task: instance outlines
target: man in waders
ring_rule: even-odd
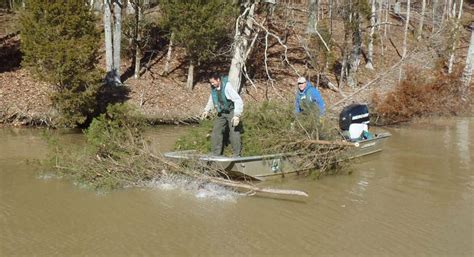
[[[314,114],[320,119],[325,113],[325,104],[322,98],[320,92],[316,88],[312,86],[312,84],[303,77],[299,77],[297,81],[298,89],[296,93],[295,110],[296,113],[309,112],[315,112]]]
[[[211,93],[208,101],[201,116],[202,119],[206,118],[214,108],[217,112],[217,116],[214,121],[214,123],[211,140],[212,142],[212,153],[217,156],[222,155],[224,146],[224,135],[227,128],[229,131],[229,137],[233,152],[234,157],[240,156],[241,150],[241,130],[240,117],[243,111],[243,101],[239,95],[228,81],[228,77],[220,77],[217,73],[210,76],[209,81],[211,85]]]

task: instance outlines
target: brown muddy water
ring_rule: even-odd
[[[393,135],[383,152],[360,159],[353,166],[351,175],[331,176],[316,180],[306,177],[294,177],[279,181],[265,182],[264,186],[305,190],[310,194],[310,198],[274,198],[267,196],[244,197],[218,187],[199,188],[179,179],[152,183],[149,187],[120,190],[108,193],[91,192],[68,181],[40,172],[37,167],[28,164],[26,160],[45,157],[47,150],[38,130],[0,129],[0,256],[284,256],[474,256],[474,117],[419,122],[408,127],[387,128]],[[183,133],[186,128],[162,128],[151,132],[158,147],[163,151],[170,149],[177,135]],[[80,136],[66,133],[63,138],[72,143],[80,142]]]

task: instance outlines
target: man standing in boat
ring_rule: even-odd
[[[214,108],[217,112],[217,116],[215,119],[211,138],[212,146],[212,153],[217,156],[222,155],[224,146],[224,135],[227,128],[229,132],[229,140],[232,146],[233,154],[234,157],[240,156],[241,150],[241,130],[242,126],[240,122],[240,117],[243,111],[243,103],[242,99],[229,82],[227,77],[221,77],[217,74],[212,74],[209,79],[211,86],[211,92],[207,103],[201,116],[201,119],[205,119]]]
[[[304,77],[299,77],[297,81],[298,89],[296,94],[295,107],[295,113],[310,112],[315,112],[316,117],[322,117],[325,113],[325,104],[318,89],[312,86],[311,82],[307,81]]]

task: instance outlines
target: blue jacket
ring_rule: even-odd
[[[312,86],[312,85],[308,80],[306,83],[306,87],[302,93],[298,88],[296,94],[295,108],[295,112],[298,113],[302,112],[303,110],[300,103],[303,101],[313,102],[314,103],[319,107],[319,111],[321,116],[325,114],[325,104],[321,96],[319,90]]]

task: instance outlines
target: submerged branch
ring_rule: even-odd
[[[240,182],[233,181],[225,179],[213,177],[207,177],[208,181],[213,183],[221,185],[239,189],[246,189],[255,192],[268,193],[272,194],[287,195],[292,195],[308,197],[309,196],[306,192],[298,190],[284,189],[265,188],[261,188],[256,186]]]

